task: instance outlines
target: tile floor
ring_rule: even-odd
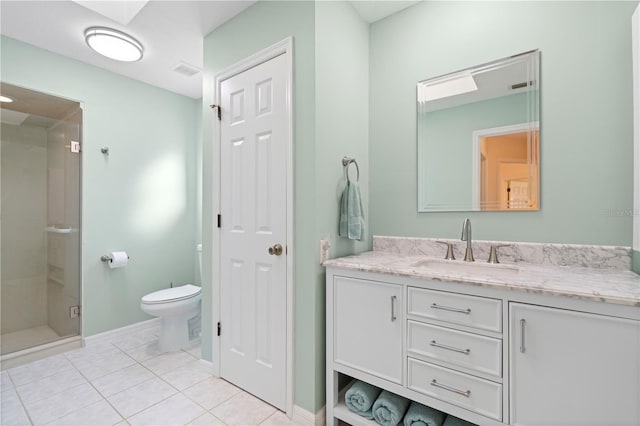
[[[72,426],[127,425],[294,425],[283,413],[231,384],[210,374],[206,365],[200,361],[200,347],[160,355],[157,346],[158,326],[103,340],[85,347],[0,372],[1,398],[0,422],[1,426],[46,425]]]

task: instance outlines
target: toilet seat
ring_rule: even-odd
[[[141,302],[145,304],[158,304],[183,300],[198,296],[201,292],[201,287],[189,284],[187,284],[182,286],[165,289],[153,292],[142,297]]]

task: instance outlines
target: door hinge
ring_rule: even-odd
[[[69,149],[71,153],[80,153],[81,151],[81,146],[80,142],[76,141],[70,141],[70,144],[68,145],[64,145],[66,146],[64,147]]]
[[[217,216],[217,227],[220,228],[221,228],[221,216],[219,213]]]
[[[217,110],[217,116],[219,121],[221,121],[221,106],[216,104],[211,104],[210,107]]]
[[[221,336],[221,324],[219,321],[217,324],[217,336]]]
[[[79,317],[81,312],[80,305],[76,305],[74,306],[70,306],[69,311],[69,318],[71,319]]]

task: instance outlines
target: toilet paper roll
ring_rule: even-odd
[[[115,268],[119,268],[124,267],[127,265],[129,257],[125,251],[114,251],[116,252],[111,252],[111,259],[109,262],[109,267],[113,269]]]

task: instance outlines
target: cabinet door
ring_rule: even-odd
[[[334,277],[334,361],[399,384],[402,382],[402,317],[403,305],[402,286],[373,281],[340,277]]]
[[[572,311],[511,303],[510,308],[510,389],[511,425],[609,425],[640,425],[640,322]]]

